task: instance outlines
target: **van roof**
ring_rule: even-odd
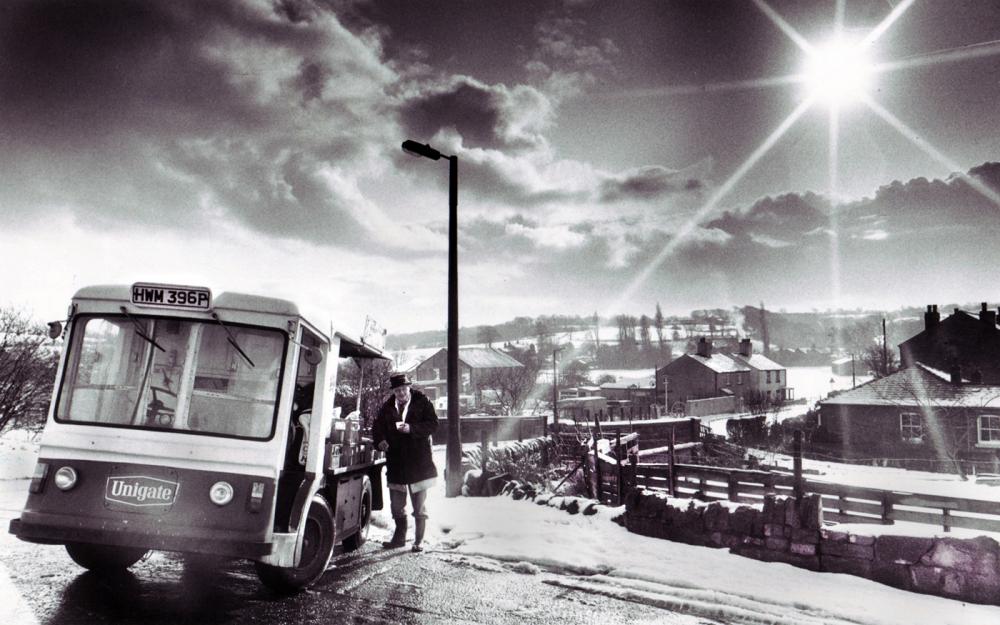
[[[283,299],[243,293],[226,291],[212,297],[212,310],[226,310],[262,313],[296,317],[306,321],[296,303]],[[81,288],[73,296],[73,300],[83,300],[121,302],[130,302],[132,285],[95,285]],[[388,359],[382,351],[355,339],[338,331],[334,333],[341,340],[339,357],[354,357]]]
[[[287,300],[270,297],[226,291],[213,296],[213,309],[220,309],[239,310],[295,316],[301,316],[298,306],[293,302]],[[80,288],[74,296],[74,299],[106,300],[113,301],[131,301],[131,285],[96,285]]]

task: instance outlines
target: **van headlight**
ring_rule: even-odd
[[[219,481],[212,486],[209,493],[210,498],[213,503],[219,506],[224,506],[228,504],[233,500],[234,492],[232,485],[225,481]]]
[[[76,484],[78,480],[78,475],[74,468],[67,466],[63,466],[58,469],[54,476],[54,482],[57,488],[63,491],[67,491],[73,488]]]

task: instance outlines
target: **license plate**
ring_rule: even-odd
[[[208,288],[202,287],[181,286],[143,283],[134,283],[131,289],[131,302],[138,306],[189,309],[207,311],[211,309],[211,292]]]

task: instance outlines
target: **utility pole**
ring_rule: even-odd
[[[882,318],[883,346],[883,377],[888,376],[889,374],[889,365],[887,351],[887,344],[886,321],[885,317]]]
[[[562,348],[554,347],[552,354],[553,380],[553,421],[554,425],[558,425],[558,414],[557,410],[558,392],[558,377],[556,356],[561,349]]]

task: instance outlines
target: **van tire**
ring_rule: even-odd
[[[333,553],[335,542],[335,530],[333,513],[327,500],[320,495],[315,495],[312,501],[305,519],[304,535],[301,559],[298,565],[293,567],[281,567],[258,562],[254,563],[257,575],[261,582],[273,591],[280,594],[289,594],[307,587],[319,580],[325,572]]]
[[[147,554],[148,550],[141,548],[124,547],[83,543],[66,543],[65,548],[72,560],[82,567],[95,572],[105,573],[120,572],[125,570],[140,560]]]
[[[345,552],[357,551],[366,542],[369,529],[372,511],[372,490],[370,478],[366,474],[363,478],[362,493],[359,514],[360,526],[357,532],[343,540],[343,548]]]

